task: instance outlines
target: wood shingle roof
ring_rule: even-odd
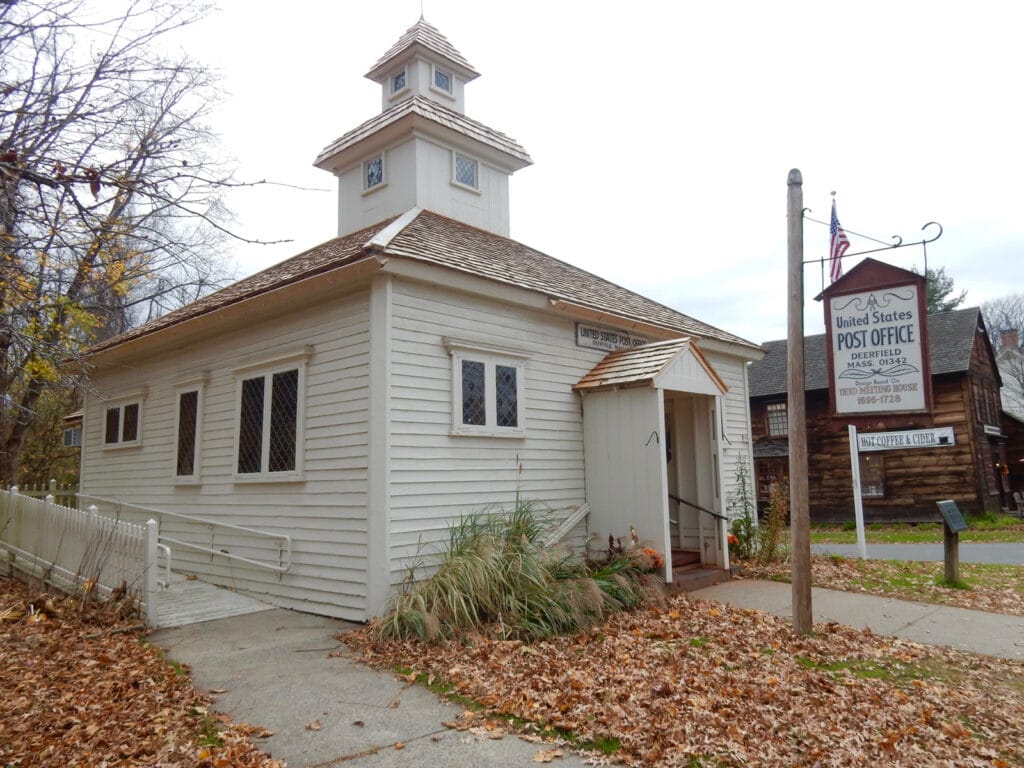
[[[416,45],[421,45],[462,68],[469,80],[479,75],[465,58],[440,31],[421,17],[416,24],[409,28],[389,50],[374,64],[367,76],[371,78],[382,68],[388,66],[391,61],[402,54],[406,50]]]
[[[731,333],[721,330],[518,242],[427,211],[414,209],[402,216],[326,242],[135,329],[89,348],[90,355],[203,316],[262,294],[372,256],[407,259],[540,293],[552,300],[561,300],[621,318],[655,326],[687,336],[736,344],[758,352],[760,347]]]
[[[314,166],[321,167],[330,158],[378,132],[383,128],[408,117],[423,119],[483,143],[518,160],[525,165],[532,164],[532,160],[520,143],[508,136],[426,97],[417,95],[401,101],[339,137],[322,150],[314,162]]]

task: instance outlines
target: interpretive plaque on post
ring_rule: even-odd
[[[936,502],[945,523],[953,533],[957,533],[968,528],[965,518],[954,501],[950,500]]]

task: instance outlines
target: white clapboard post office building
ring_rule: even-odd
[[[339,237],[96,347],[89,354],[93,382],[84,410],[82,493],[101,507],[117,501],[119,514],[160,512],[161,538],[171,549],[174,567],[286,606],[358,621],[380,613],[412,563],[463,514],[526,499],[564,520],[562,540],[571,547],[630,535],[630,527],[661,552],[687,551],[709,568],[728,568],[723,515],[738,466],[752,464],[746,363],[761,356],[760,347],[509,239],[509,176],[532,162],[519,143],[465,115],[464,89],[478,74],[438,30],[420,19],[366,75],[382,88],[382,112],[326,146],[315,163],[338,179]],[[672,558],[666,558],[665,579],[672,579]]]

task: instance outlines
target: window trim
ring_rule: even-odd
[[[63,430],[63,447],[68,448],[81,448],[82,444],[82,426],[64,427]]]
[[[181,485],[196,484],[200,483],[201,477],[202,433],[205,396],[205,386],[208,380],[208,374],[204,374],[197,377],[175,383],[174,402],[174,427],[172,476],[175,483]],[[193,438],[193,472],[189,475],[181,475],[177,474],[178,466],[178,458],[181,422],[181,396],[192,392],[196,393],[196,405],[195,426]]]
[[[455,76],[453,71],[440,67],[435,64],[431,64],[431,71],[430,89],[449,98],[454,98]],[[447,76],[450,88],[446,89],[437,84],[437,76],[438,72]]]
[[[452,405],[451,436],[479,436],[509,438],[522,438],[526,436],[526,363],[529,356],[522,350],[445,338],[444,345],[451,359]],[[470,425],[462,422],[463,395],[462,390],[462,361],[480,362],[484,364],[485,400],[485,425]],[[516,403],[517,427],[498,427],[497,422],[497,397],[495,385],[495,366],[506,366],[516,369]]]
[[[304,449],[306,388],[309,346],[302,351],[269,360],[263,365],[255,364],[235,369],[235,387],[232,464],[232,476],[235,483],[300,481],[304,479]],[[294,470],[269,471],[269,458],[273,376],[291,370],[297,370],[296,394]],[[261,378],[265,381],[263,403],[260,472],[244,473],[238,471],[238,458],[241,445],[241,406],[244,381]]]
[[[125,393],[109,400],[103,410],[102,425],[102,450],[116,450],[140,447],[143,443],[142,438],[144,422],[144,410],[143,405],[148,391],[144,389],[128,393]],[[124,415],[125,409],[135,405],[137,409],[136,437],[131,440],[124,440]],[[113,410],[118,410],[118,441],[108,442],[106,433],[108,414]]]
[[[778,400],[765,403],[765,432],[768,437],[788,437],[788,402],[784,400]],[[784,417],[784,429],[780,432],[773,431],[773,423],[772,414],[773,406],[775,406],[777,411],[781,411]]]
[[[390,95],[392,98],[401,94],[409,90],[409,75],[408,68],[404,66],[400,69],[391,73],[389,80],[389,85]],[[404,84],[399,88],[395,89],[395,80],[400,76],[404,76]]]
[[[380,152],[374,156],[364,161],[361,166],[362,174],[362,194],[365,195],[375,192],[387,186],[387,167],[384,152]],[[367,175],[370,164],[380,159],[381,167],[381,181],[373,186],[368,186],[368,179]]]
[[[457,150],[452,150],[451,157],[451,184],[465,190],[480,194],[480,174],[481,164],[479,159]],[[473,163],[475,168],[475,174],[476,186],[469,185],[458,179],[458,160],[460,157]]]
[[[881,452],[859,453],[859,473],[861,477],[861,495],[862,499],[886,499],[886,485],[885,464],[884,457]],[[866,469],[865,465],[869,465],[873,462],[877,462],[878,471],[877,474],[880,480],[877,492],[868,492],[869,485],[864,478],[870,474]],[[870,488],[875,488],[875,485],[871,485]]]

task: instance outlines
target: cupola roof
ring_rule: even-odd
[[[366,75],[370,80],[378,81],[386,75],[396,61],[407,58],[406,54],[418,48],[441,58],[451,65],[468,83],[480,75],[465,58],[448,40],[440,31],[421,17],[416,24],[409,28],[395,44],[377,61]]]

